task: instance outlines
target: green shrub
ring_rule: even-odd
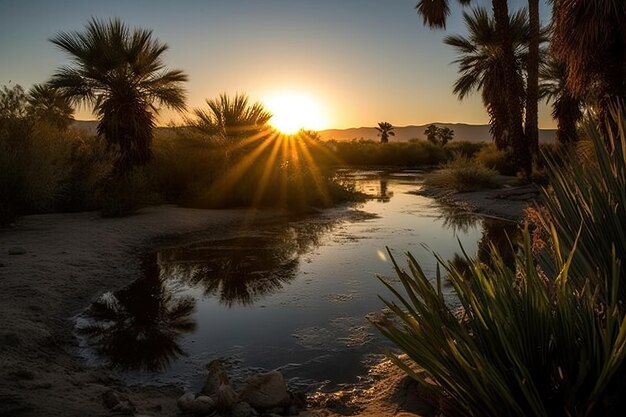
[[[26,136],[19,138],[0,137],[0,214],[0,223],[6,223],[12,221],[17,215],[47,212],[53,209],[62,191],[62,184],[70,175],[70,162],[71,144],[66,134],[53,129],[35,128],[28,131]]]
[[[450,191],[459,192],[466,192],[498,187],[499,185],[496,178],[497,174],[494,170],[485,167],[463,157],[457,157],[456,159],[446,164],[440,169],[429,174],[424,181],[426,185]]]
[[[543,220],[543,227],[549,233],[553,226],[558,232],[560,245],[566,250],[572,250],[577,243],[577,256],[573,259],[572,267],[577,277],[582,280],[592,277],[599,281],[601,289],[606,278],[612,274],[610,259],[614,250],[620,262],[626,262],[626,110],[621,105],[611,108],[609,124],[614,124],[620,134],[609,133],[606,137],[596,122],[588,121],[583,129],[592,150],[587,159],[579,159],[573,150],[563,156],[569,163],[562,163],[548,156],[547,161],[551,187],[543,194],[549,218]],[[550,257],[544,257],[544,269],[553,269]],[[621,285],[622,293],[621,298],[626,299],[626,285]]]
[[[513,156],[510,151],[506,151],[498,150],[496,146],[492,144],[484,146],[476,155],[475,158],[476,162],[486,167],[497,171],[503,175],[516,175],[517,170]]]
[[[422,371],[418,371],[389,351],[388,356],[400,367],[422,384],[422,388],[440,399],[440,405],[446,415],[483,417],[520,416],[620,416],[626,403],[624,394],[626,379],[626,322],[623,305],[615,298],[600,306],[592,286],[581,292],[572,279],[570,266],[574,252],[567,258],[559,252],[557,273],[546,276],[539,272],[532,253],[529,235],[524,231],[525,242],[513,268],[508,267],[493,246],[490,266],[466,257],[470,269],[458,268],[451,262],[443,265],[463,309],[461,320],[456,309],[447,304],[443,296],[441,274],[437,273],[435,287],[425,275],[414,258],[408,253],[410,274],[401,269],[392,258],[397,273],[403,285],[405,295],[382,280],[402,306],[383,300],[399,321],[382,318],[372,321],[379,331],[398,346]],[[620,280],[619,262],[614,258],[610,264],[614,271],[606,283],[617,288]]]
[[[360,141],[342,142],[330,141],[324,143],[322,147],[314,150],[313,158],[323,165],[346,166],[350,167],[375,166],[420,167],[437,165],[449,159],[449,154],[446,149],[425,141],[381,143],[370,141]]]
[[[146,173],[145,169],[137,167],[123,174],[111,175],[107,180],[100,194],[100,202],[101,212],[103,217],[119,217],[126,216],[135,212],[139,209],[147,206],[156,204],[160,202],[160,198],[158,194],[150,189],[150,179]]]

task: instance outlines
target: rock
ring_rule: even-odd
[[[8,249],[8,254],[11,255],[21,255],[26,254],[26,250],[24,248],[20,247],[13,247]]]
[[[234,390],[230,385],[222,385],[216,390],[218,391],[214,394],[215,402],[217,409],[221,411],[229,410],[235,406],[239,399],[237,394]]]
[[[232,408],[231,413],[231,417],[254,417],[258,416],[258,412],[249,404],[246,402],[239,402]]]
[[[177,401],[177,404],[181,411],[185,413],[189,413],[201,415],[209,414],[213,412],[215,408],[215,403],[212,398],[203,395],[197,396],[193,393],[187,392],[180,397]]]
[[[112,390],[107,390],[103,395],[103,402],[104,406],[114,412],[127,415],[131,415],[135,413],[135,408],[131,401],[127,397]]]
[[[256,409],[264,410],[288,404],[290,399],[283,376],[280,372],[274,371],[253,376],[248,379],[240,395],[241,400],[247,402]]]
[[[182,396],[178,398],[177,403],[178,406],[181,411],[186,411],[190,409],[191,404],[195,399],[195,394],[190,392],[185,392]]]
[[[206,380],[205,384],[201,392],[207,395],[211,395],[215,394],[221,385],[230,385],[229,379],[221,361],[219,360],[212,360],[207,366],[209,373]]]

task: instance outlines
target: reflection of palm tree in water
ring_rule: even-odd
[[[515,250],[516,242],[519,238],[519,229],[517,223],[499,220],[484,218],[482,221],[482,234],[481,238],[478,242],[478,248],[476,260],[488,266],[492,266],[492,248],[496,248],[505,265],[509,267],[513,267],[515,263]],[[456,253],[450,261],[452,265],[462,276],[467,277],[471,276],[470,269],[471,265],[467,258]],[[455,221],[450,221],[451,217],[446,218],[451,224],[467,233],[467,229],[475,224],[477,217],[473,215],[474,223],[470,222],[469,218],[463,216]]]
[[[195,301],[189,297],[175,297],[174,291],[165,284],[160,276],[155,257],[144,261],[145,276],[120,290],[107,293],[91,305],[84,315],[88,324],[79,327],[77,332],[87,337],[88,342],[100,355],[109,359],[113,365],[126,370],[139,370],[158,371],[166,369],[173,360],[184,354],[177,341],[181,334],[194,331],[195,323],[190,316],[195,307]]]
[[[251,305],[262,298],[279,290],[287,283],[295,279],[299,265],[299,256],[311,247],[319,244],[319,240],[323,233],[333,227],[336,222],[313,219],[312,221],[266,227],[260,231],[247,231],[237,238],[206,242],[160,253],[161,266],[163,273],[178,279],[192,286],[200,286],[206,294],[216,297],[220,303],[230,307],[237,305]]]
[[[386,203],[390,201],[391,197],[393,196],[393,192],[388,191],[388,180],[384,178],[380,178],[380,189],[379,194],[376,198],[377,201]]]

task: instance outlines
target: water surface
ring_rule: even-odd
[[[413,194],[420,186],[420,173],[414,172],[381,175],[374,172],[350,172],[355,185],[374,198],[355,207],[329,211],[323,214],[295,220],[244,228],[227,237],[205,236],[175,247],[164,248],[146,257],[144,264],[145,276],[123,289],[106,293],[77,320],[77,329],[84,357],[91,363],[108,363],[118,368],[131,383],[182,383],[191,388],[200,388],[204,378],[204,365],[218,357],[228,361],[235,381],[260,370],[280,369],[294,389],[334,389],[344,384],[354,384],[366,377],[368,367],[379,358],[383,347],[388,345],[367,321],[366,316],[383,308],[377,294],[388,295],[377,274],[390,282],[396,282],[386,248],[404,265],[404,252],[409,251],[419,260],[427,275],[434,276],[436,264],[432,251],[449,260],[460,251],[459,241],[469,255],[475,255],[494,236],[501,239],[504,235],[502,223],[450,211],[429,198]],[[449,302],[454,303],[454,296],[449,293]]]

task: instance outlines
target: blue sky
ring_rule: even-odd
[[[188,104],[190,108],[202,107],[204,100],[222,93],[246,92],[252,99],[259,100],[280,91],[301,91],[317,98],[326,108],[330,127],[342,128],[374,125],[382,119],[396,125],[421,124],[435,121],[450,122],[485,123],[488,119],[478,96],[459,102],[451,92],[456,73],[453,51],[442,43],[443,36],[464,32],[459,7],[452,1],[453,11],[446,31],[432,31],[424,27],[414,8],[417,0],[169,0],[83,1],[0,0],[0,84],[17,83],[27,88],[34,83],[45,81],[56,68],[67,63],[67,57],[47,40],[60,31],[80,30],[91,17],[103,18],[118,17],[130,25],[153,29],[155,37],[171,46],[164,56],[168,67],[182,69],[189,75]],[[554,127],[546,106],[541,107],[540,122],[541,127]],[[82,119],[93,118],[87,109],[81,109],[76,116]],[[511,10],[523,6],[525,1],[509,0]],[[542,3],[542,20],[549,19],[549,8]],[[163,123],[176,116],[166,112],[160,118]],[[474,0],[475,4],[490,7],[490,0]]]

